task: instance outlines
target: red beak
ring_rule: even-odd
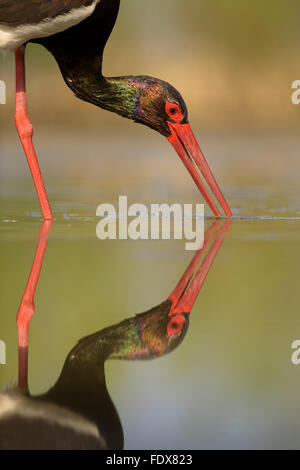
[[[168,121],[171,134],[167,139],[173,146],[191,175],[206,201],[210,206],[213,212],[217,216],[221,216],[219,210],[216,206],[202,180],[198,169],[199,169],[213,193],[219,202],[227,217],[233,215],[214,177],[198,144],[189,124],[185,124],[175,123]]]

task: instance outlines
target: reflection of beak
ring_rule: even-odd
[[[168,141],[172,144],[178,154],[191,175],[202,194],[216,216],[220,216],[221,215],[218,209],[212,199],[200,176],[198,169],[200,170],[206,181],[225,212],[226,216],[232,216],[231,211],[213,175],[199,146],[189,124],[185,124],[175,123],[168,121],[168,124],[171,132],[171,136],[167,137]]]
[[[191,262],[177,285],[168,298],[173,302],[168,316],[171,316],[184,313],[189,314],[190,313],[208,273],[223,242],[226,233],[230,228],[232,220],[228,220],[219,228],[219,221],[216,221],[206,230],[203,247],[197,251]],[[199,264],[203,255],[212,240],[212,244],[199,268]]]

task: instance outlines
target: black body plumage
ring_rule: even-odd
[[[7,26],[18,27],[27,24],[36,25],[47,19],[52,19],[57,17],[60,15],[67,15],[70,11],[78,9],[82,7],[91,5],[96,0],[0,0],[0,23]]]

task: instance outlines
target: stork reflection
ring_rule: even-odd
[[[188,267],[169,297],[157,306],[81,339],[67,356],[59,378],[52,388],[45,394],[33,397],[19,389],[0,394],[0,449],[122,449],[124,444],[123,429],[116,409],[106,388],[104,365],[108,359],[147,360],[160,357],[172,351],[184,340],[189,324],[189,316],[201,288],[229,228],[232,221],[228,221],[221,225],[217,220],[206,230],[204,245],[194,256]],[[27,373],[27,369],[19,374],[24,380]],[[36,256],[37,262],[41,262],[41,257]],[[40,272],[40,263],[36,272]],[[24,367],[22,361],[19,366]]]

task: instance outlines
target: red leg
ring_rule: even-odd
[[[28,388],[28,341],[29,325],[34,312],[34,297],[46,250],[49,236],[52,224],[52,221],[44,221],[39,234],[39,239],[32,267],[17,315],[18,343],[18,356],[19,364],[18,368],[19,372],[18,382],[18,386],[22,391],[27,392]]]
[[[25,72],[25,61],[24,63],[25,46],[21,46],[15,50],[16,76],[16,99],[15,122],[18,133],[26,156],[33,179],[41,207],[44,220],[52,220],[53,217],[39,166],[37,158],[32,141],[33,129],[27,114],[26,103]]]

